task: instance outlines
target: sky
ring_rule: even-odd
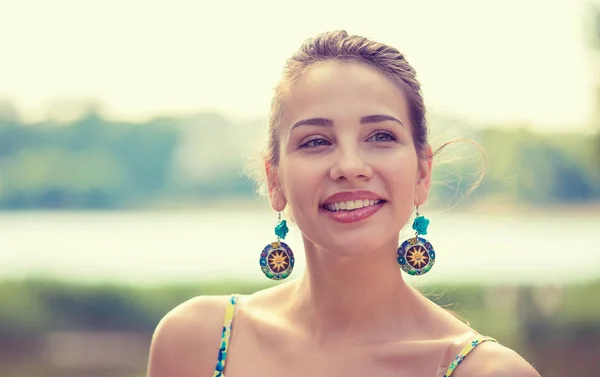
[[[74,104],[89,101],[101,102],[104,113],[116,119],[140,120],[159,115],[191,114],[211,108],[236,117],[267,116],[273,89],[279,79],[284,62],[305,39],[327,30],[342,29],[389,44],[401,50],[416,70],[430,111],[458,115],[475,121],[493,123],[527,123],[544,130],[588,126],[592,110],[591,105],[592,77],[599,74],[586,47],[583,23],[583,0],[434,0],[349,2],[337,0],[305,0],[299,3],[273,0],[236,1],[130,0],[0,0],[0,100],[13,102],[27,120],[69,117]]]

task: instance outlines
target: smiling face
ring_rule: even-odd
[[[294,217],[306,240],[326,249],[355,253],[383,247],[390,243],[397,243],[398,233],[408,220],[414,205],[423,203],[427,197],[430,182],[431,160],[419,160],[413,140],[408,107],[405,96],[397,84],[369,65],[357,62],[325,61],[312,66],[290,89],[283,102],[283,114],[279,127],[280,156],[277,166],[266,165],[272,207],[279,212],[288,204]]]

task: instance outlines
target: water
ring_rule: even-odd
[[[255,280],[265,279],[258,266],[259,252],[273,238],[272,230],[277,218],[271,211],[251,209],[220,210],[215,209],[199,212],[125,212],[91,213],[49,213],[29,212],[0,214],[0,278],[47,277],[84,281],[104,281],[137,284],[195,282],[210,279],[229,278]],[[437,256],[435,268],[427,276],[411,278],[424,282],[526,283],[557,284],[582,281],[600,277],[600,214],[543,214],[493,215],[465,213],[445,213],[431,217],[430,233],[427,238],[435,245]],[[299,233],[294,226],[285,241],[294,249],[297,259],[293,276],[298,277],[305,266]],[[404,231],[404,239],[411,233]]]

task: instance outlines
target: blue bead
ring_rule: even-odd
[[[282,220],[275,228],[275,233],[279,238],[284,239],[287,234],[289,230],[286,223],[286,220]]]

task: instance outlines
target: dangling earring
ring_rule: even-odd
[[[286,221],[281,219],[281,212],[279,212],[278,220],[278,224],[275,228],[275,233],[277,237],[277,241],[268,244],[263,250],[260,257],[260,263],[261,269],[265,276],[273,280],[282,280],[288,277],[291,273],[294,267],[295,259],[292,251],[289,246],[279,240],[284,239],[289,230],[287,226]]]
[[[416,208],[416,217],[411,227],[416,231],[415,237],[405,240],[397,250],[397,260],[403,270],[410,275],[422,275],[426,273],[431,269],[435,262],[436,254],[430,242],[418,235],[427,235],[427,228],[430,221],[424,217],[419,215],[418,206]]]

